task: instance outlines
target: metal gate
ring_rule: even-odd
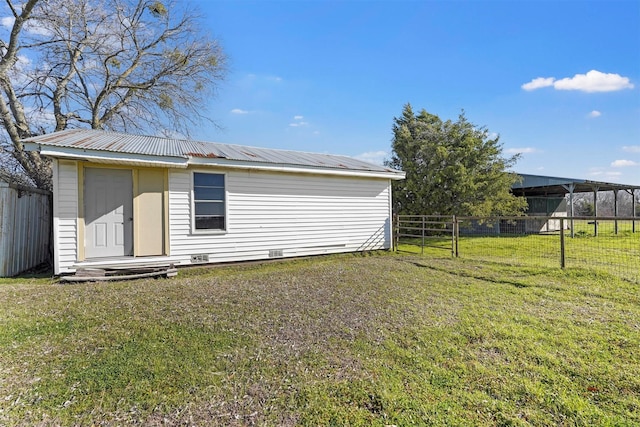
[[[395,215],[395,237],[394,248],[398,248],[400,244],[407,244],[421,247],[421,253],[424,253],[424,248],[426,247],[450,251],[453,256],[457,256],[457,241],[456,237],[457,229],[457,224],[455,216],[423,215]]]

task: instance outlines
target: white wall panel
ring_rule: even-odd
[[[54,270],[55,274],[69,273],[75,271],[70,267],[76,263],[78,256],[77,252],[78,226],[78,182],[77,163],[74,161],[65,161],[59,160],[54,168],[54,261]]]
[[[391,243],[389,211],[390,181],[386,179],[373,179],[241,171],[235,170],[226,172],[227,210],[227,232],[222,234],[195,234],[191,232],[191,172],[187,170],[172,170],[169,175],[170,233],[171,257],[181,263],[190,263],[191,254],[208,254],[210,262],[220,262],[269,258],[269,250],[281,250],[284,257],[298,256],[390,248]]]

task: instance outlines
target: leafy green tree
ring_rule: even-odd
[[[406,171],[406,180],[394,182],[394,197],[396,212],[401,214],[479,216],[521,214],[527,207],[526,199],[511,194],[510,187],[521,178],[508,170],[518,160],[518,155],[507,158],[502,157],[502,148],[498,137],[493,137],[485,127],[477,127],[468,121],[463,111],[455,122],[450,120],[444,121],[424,110],[415,115],[410,104],[405,104],[401,118],[394,118],[393,133],[392,158],[386,162],[387,166]]]

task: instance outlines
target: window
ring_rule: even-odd
[[[225,230],[225,176],[222,174],[200,173],[193,173],[193,180],[194,210],[194,218],[195,230]]]

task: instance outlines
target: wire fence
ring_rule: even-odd
[[[497,217],[493,218],[479,217],[407,216],[401,215],[395,217],[395,247],[399,250],[442,255],[448,253],[454,257],[522,265],[540,266],[552,268],[569,268],[578,267],[610,272],[628,280],[640,281],[640,218],[620,217]]]

